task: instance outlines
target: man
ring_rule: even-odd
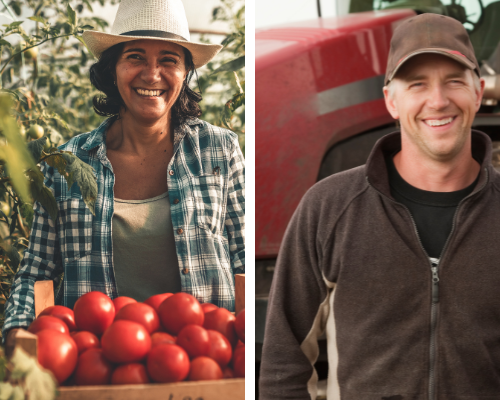
[[[457,20],[434,14],[422,14],[404,22],[394,31],[388,63],[384,91],[387,108],[391,115],[400,121],[401,131],[386,136],[377,143],[365,165],[327,178],[315,185],[303,198],[288,227],[277,264],[269,304],[261,368],[261,399],[315,399],[317,378],[313,366],[318,356],[318,337],[326,333],[329,359],[328,399],[357,400],[445,400],[500,399],[500,176],[491,165],[491,142],[485,134],[471,130],[474,117],[480,106],[484,85],[479,76],[479,67],[465,29]]]

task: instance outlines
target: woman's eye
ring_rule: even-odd
[[[172,58],[165,58],[161,60],[161,62],[172,63],[176,63],[176,60]]]
[[[127,59],[139,59],[141,58],[139,54],[132,54],[128,56]]]

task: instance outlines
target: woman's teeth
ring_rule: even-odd
[[[142,96],[158,96],[163,92],[160,90],[150,90],[136,89],[137,93]]]
[[[438,120],[425,120],[425,123],[430,126],[432,126],[432,127],[445,125],[450,123],[453,121],[453,117],[449,117],[449,118]]]

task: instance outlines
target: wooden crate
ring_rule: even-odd
[[[94,386],[82,386],[60,387],[57,400],[245,400],[245,379],[241,378],[212,381],[183,382],[166,384],[116,385]],[[35,283],[35,314],[37,315],[47,307],[54,305],[53,286],[53,281],[40,281]],[[37,336],[24,330],[19,330],[16,334],[16,345],[22,348],[29,354],[36,357],[37,341]],[[244,274],[235,275],[236,293],[236,313],[245,307],[244,294],[244,284],[245,278]]]

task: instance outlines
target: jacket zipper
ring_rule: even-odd
[[[447,248],[451,237],[454,232],[456,224],[456,219],[460,208],[464,201],[476,193],[477,193],[483,189],[488,181],[488,170],[484,169],[487,175],[485,182],[475,193],[471,193],[460,201],[456,208],[452,223],[452,228],[448,236],[437,263],[432,263],[422,244],[415,221],[409,209],[404,205],[387,196],[372,186],[367,177],[366,178],[369,186],[370,186],[377,192],[388,200],[405,208],[409,215],[420,246],[428,261],[431,268],[432,297],[431,302],[431,321],[430,344],[429,353],[430,357],[429,370],[428,400],[435,400],[435,396],[436,380],[435,375],[437,339],[436,340],[437,324],[437,318],[439,306],[439,283],[440,279],[438,274],[439,266]]]

